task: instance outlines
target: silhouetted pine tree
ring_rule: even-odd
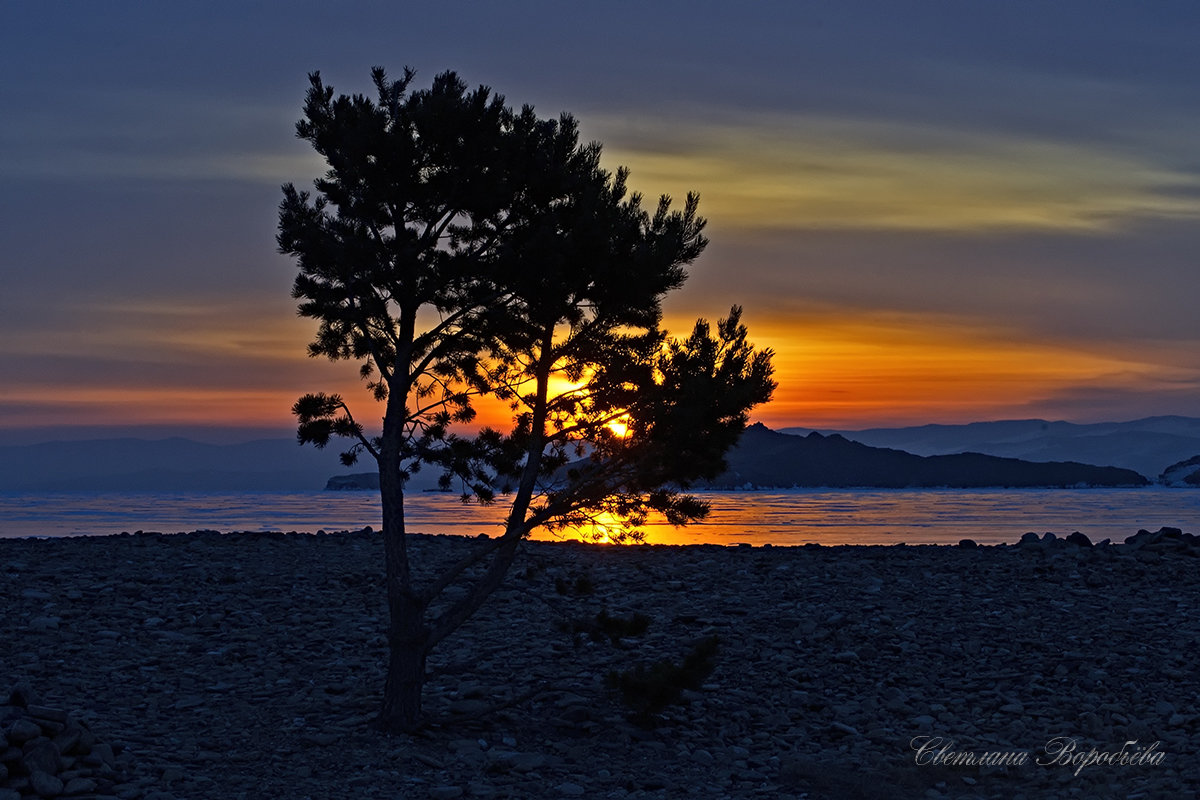
[[[770,352],[751,348],[737,307],[713,329],[702,320],[684,341],[671,340],[659,327],[662,297],[685,280],[685,268],[705,247],[697,196],[689,195],[680,211],[664,196],[651,214],[626,187],[626,172],[601,170],[599,144],[580,145],[574,119],[542,120],[528,106],[516,113],[485,87],[469,91],[453,72],[437,76],[428,90],[410,91],[413,71],[392,82],[378,67],[372,72],[378,97],[338,96],[314,72],[297,132],[324,157],[330,169],[315,182],[315,194],[284,186],[277,239],[280,251],[297,257],[299,271],[293,289],[301,315],[320,321],[309,355],[358,361],[367,387],[384,409],[381,432],[369,434],[339,395],[307,394],[294,404],[300,442],[325,447],[335,435],[351,441],[345,464],[367,453],[379,468],[386,558],[390,655],[380,725],[389,731],[412,730],[421,720],[421,691],[428,652],[480,608],[504,577],[520,541],[535,528],[582,527],[613,539],[636,537],[650,510],[679,525],[704,517],[708,506],[682,492],[692,480],[715,477],[744,426],[750,409],[772,393]],[[442,469],[444,486],[459,480],[466,500],[511,503],[504,531],[428,585],[417,585],[411,575],[404,520],[404,483],[423,463]],[[473,437],[455,432],[454,425],[473,421],[476,397],[496,395],[511,404],[515,423],[508,433],[486,428]],[[433,611],[431,604],[454,584],[466,589]]]

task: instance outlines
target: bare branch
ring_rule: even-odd
[[[467,556],[461,559],[442,573],[438,578],[421,593],[426,602],[431,601],[447,588],[454,583],[458,576],[481,561],[503,544],[503,537],[492,537],[484,544]]]
[[[380,453],[373,445],[369,439],[362,434],[362,426],[355,421],[348,406],[344,401],[337,405],[342,411],[353,426],[355,430],[355,437],[366,451],[377,460],[380,458]]]

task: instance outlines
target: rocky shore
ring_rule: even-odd
[[[177,798],[879,798],[1180,798],[1200,795],[1199,551],[1194,538],[1166,529],[1117,546],[1035,537],[1010,547],[610,547],[530,541],[491,604],[434,655],[426,697],[433,724],[414,737],[386,737],[367,729],[382,685],[385,648],[381,542],[377,533],[152,535],[0,541],[0,681],[0,800],[43,796],[161,800]],[[636,718],[606,676],[661,662],[676,664],[715,635],[713,670],[671,704]],[[415,537],[414,560],[426,573],[454,560],[477,542],[454,537]]]

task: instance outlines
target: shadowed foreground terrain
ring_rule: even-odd
[[[120,754],[115,770],[78,796],[136,798],[358,798],[703,797],[868,798],[885,785],[890,798],[1193,797],[1200,788],[1200,721],[1194,701],[1200,687],[1193,659],[1199,642],[1197,550],[1179,537],[1141,536],[1136,547],[1033,542],[1013,547],[606,547],[530,542],[495,601],[434,656],[426,703],[436,723],[415,737],[387,738],[366,729],[380,690],[385,649],[381,542],[377,533],[320,535],[236,534],[141,535],[47,540],[0,540],[0,661],[5,679],[25,687],[41,706],[60,709]],[[715,669],[674,705],[636,720],[604,679],[610,671],[683,659],[697,640],[718,636]],[[1144,749],[1156,742],[1157,763],[1040,764],[1053,737],[1074,738],[1078,754]],[[1026,752],[1027,763],[1004,766],[947,765],[912,748],[917,736],[942,737],[949,753]],[[474,545],[469,538],[415,537],[416,564],[442,565]],[[18,765],[21,749],[10,744],[4,757]]]

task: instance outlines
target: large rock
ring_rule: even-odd
[[[1124,542],[1130,550],[1138,554],[1181,555],[1200,557],[1200,537],[1173,527],[1162,527],[1158,531],[1152,532],[1142,529],[1132,536],[1126,538]]]

